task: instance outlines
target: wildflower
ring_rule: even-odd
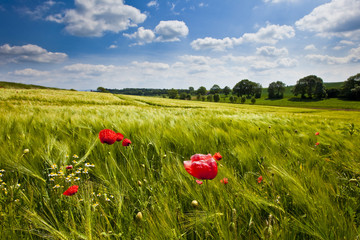
[[[54,163],[51,167],[52,169],[56,169],[57,167],[56,163],[55,165]]]
[[[75,154],[73,154],[73,158],[79,158],[79,156]]]
[[[57,184],[52,188],[56,189],[54,188],[60,188],[60,186],[61,185]]]
[[[319,132],[316,132],[315,134],[316,136],[319,135]]]
[[[261,176],[257,178],[258,183],[261,183],[263,181],[263,177]]]
[[[73,180],[75,181],[79,181],[80,179],[81,178],[77,177]]]
[[[51,172],[51,173],[47,175],[50,177],[55,177],[59,174]]]
[[[67,158],[70,156],[67,154],[64,156]]]
[[[29,149],[24,149],[23,152],[25,154],[29,153]]]
[[[79,174],[82,172],[78,170],[74,173]]]
[[[114,198],[114,196],[112,195],[110,195],[110,198]]]
[[[83,173],[88,174],[88,169],[85,168],[83,172]]]
[[[67,181],[65,182],[71,182],[71,178],[67,177],[65,180]]]
[[[321,143],[317,142],[316,141],[315,146],[317,146]]]
[[[18,183],[19,184],[16,184],[17,189],[18,188],[22,185]]]
[[[110,145],[111,145],[116,142],[117,138],[117,134],[113,131],[109,129],[104,129],[99,132],[99,138],[102,144],[106,143]]]
[[[101,193],[99,193],[98,192],[97,197],[100,197],[101,195]]]
[[[70,186],[63,194],[63,195],[70,196],[74,195],[78,190],[78,187],[80,186],[74,185],[72,186]]]
[[[196,154],[191,157],[191,160],[182,162],[184,163],[184,165],[185,169],[188,173],[196,178],[201,180],[206,179],[212,179],[216,177],[218,170],[216,161],[215,161],[211,155],[211,154],[206,155],[202,154]]]
[[[98,206],[99,204],[97,201],[96,203],[91,206],[94,207],[94,208]]]
[[[119,133],[116,133],[116,137],[117,135],[116,141],[122,141],[124,137],[123,134]]]
[[[71,165],[69,165],[65,167],[67,168],[65,169],[69,170],[73,168],[73,166]]]
[[[49,181],[54,181],[54,178],[50,178]]]
[[[228,184],[228,178],[224,178],[219,181],[225,185]]]
[[[1,168],[0,173],[4,173],[5,171],[6,170],[2,169]]]
[[[204,183],[203,182],[199,180],[196,180],[196,183],[200,185]]]
[[[105,198],[105,201],[109,201],[107,202],[112,201],[108,198]]]
[[[78,162],[75,160],[71,161],[75,164]]]
[[[129,139],[125,138],[122,142],[122,146],[128,146],[132,143],[131,142]]]
[[[218,152],[214,154],[213,157],[215,160],[219,161],[223,158],[222,157],[219,152]]]
[[[194,208],[198,207],[199,204],[197,200],[193,200],[191,203],[191,204]]]
[[[0,177],[2,177],[4,175],[0,173]]]
[[[85,163],[85,167],[95,167],[95,165],[93,164]]]

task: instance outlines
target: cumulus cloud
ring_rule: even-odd
[[[67,59],[67,54],[63,53],[55,52],[50,52],[36,45],[30,44],[25,45],[21,46],[10,46],[9,44],[5,44],[0,47],[0,63],[18,62],[22,62],[26,61],[30,62],[47,63],[56,63],[61,62]]]
[[[56,1],[49,0],[44,2],[40,5],[39,5],[33,9],[27,8],[22,9],[18,10],[21,11],[25,14],[30,16],[31,18],[36,19],[42,19],[47,14],[51,7],[58,3],[54,2]]]
[[[306,59],[317,62],[333,65],[335,64],[339,64],[356,63],[360,62],[360,47],[356,48],[354,48],[350,50],[348,55],[343,57],[338,57],[326,55],[320,55],[314,54],[308,55],[307,54]]]
[[[310,45],[305,46],[304,50],[311,50],[309,51],[313,50],[317,50],[317,49],[314,44],[310,44]]]
[[[180,37],[187,37],[189,30],[185,23],[182,21],[172,20],[174,21],[162,21],[155,27],[154,31],[150,29],[145,29],[141,27],[135,32],[131,34],[122,34],[131,39],[137,40],[137,43],[132,45],[143,45],[146,43],[150,43],[155,41],[158,42],[167,42],[180,41]]]
[[[359,38],[360,30],[360,16],[359,12],[360,6],[360,0],[332,0],[331,2],[321,5],[313,10],[310,14],[306,15],[295,23],[298,29],[305,31],[317,32],[320,36],[331,37],[331,36]]]
[[[136,39],[137,41],[138,42],[134,45],[144,45],[145,43],[149,43],[154,41],[155,37],[155,33],[151,30],[149,29],[145,29],[142,27],[140,27],[135,33],[129,34],[122,34],[125,36],[131,39]]]
[[[194,40],[191,44],[192,48],[196,50],[210,49],[216,51],[222,51],[233,48],[234,46],[246,43],[254,43],[275,44],[279,41],[287,38],[291,38],[295,36],[295,32],[292,26],[284,25],[275,25],[269,24],[265,27],[261,27],[256,33],[245,33],[242,37],[238,38],[231,38],[227,37],[222,39],[217,39],[209,37]]]
[[[281,49],[271,46],[264,46],[256,49],[256,54],[268,57],[274,57],[288,55],[288,50],[285,48],[279,48]]]
[[[30,68],[25,68],[27,69],[20,70],[16,70],[10,74],[12,74],[17,76],[28,77],[42,77],[50,75],[48,71],[41,71]]]
[[[86,0],[75,0],[75,9],[67,9],[64,14],[58,14],[49,16],[47,20],[65,24],[66,25],[65,30],[72,35],[86,37],[98,37],[103,36],[104,33],[108,31],[117,33],[125,30],[130,27],[134,27],[138,24],[144,22],[147,16],[134,7],[124,4],[123,0],[94,0],[90,1]]]
[[[185,37],[189,34],[189,30],[185,23],[182,21],[172,20],[174,21],[160,21],[160,22],[155,28],[155,32],[158,36],[155,40],[162,42],[167,42],[180,41],[179,37]]]
[[[159,70],[165,70],[169,69],[169,65],[165,63],[157,62],[147,62],[149,61],[141,62],[135,61],[131,64],[137,67],[144,68],[149,68]]]
[[[86,64],[78,63],[76,64],[68,65],[64,67],[64,70],[68,72],[75,73],[81,73],[86,75],[90,75],[97,76],[107,72],[113,71],[116,67],[113,65],[100,65],[102,64],[97,65],[91,64]]]

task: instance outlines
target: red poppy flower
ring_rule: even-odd
[[[226,185],[227,183],[228,185],[228,178],[224,178],[220,180],[220,182]]]
[[[206,155],[202,154],[196,154],[191,157],[191,160],[182,162],[184,163],[184,165],[185,169],[188,173],[196,178],[203,180],[204,179],[208,179],[210,180],[216,177],[218,171],[217,164],[213,157],[212,158],[211,154]]]
[[[319,132],[316,132],[315,134],[316,136],[319,135]]]
[[[316,141],[315,146],[317,146],[321,143],[317,142]]]
[[[199,180],[196,180],[196,183],[200,185],[204,183],[203,182]]]
[[[122,146],[128,146],[132,143],[131,142],[129,139],[125,138],[122,142]]]
[[[73,166],[72,165],[69,165],[65,167],[67,168],[65,169],[69,169],[68,170],[73,168]]]
[[[80,186],[74,185],[72,186],[70,186],[63,194],[63,195],[70,196],[74,195],[78,190],[78,187]]]
[[[260,183],[261,183],[263,179],[263,177],[261,175],[260,178],[259,176],[257,180],[259,184]]]
[[[215,160],[219,161],[223,158],[222,157],[219,152],[218,152],[214,154],[213,157]]]
[[[117,138],[117,134],[113,131],[109,129],[104,129],[99,132],[99,138],[102,144],[106,143],[110,145],[116,142]]]
[[[116,133],[117,136],[116,141],[122,141],[124,137],[123,134],[119,133]]]

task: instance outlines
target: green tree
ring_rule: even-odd
[[[212,86],[210,90],[210,94],[213,94],[220,93],[221,89],[219,86],[219,85],[216,84]]]
[[[283,98],[284,93],[285,91],[285,87],[286,87],[285,83],[284,83],[280,81],[276,81],[278,82],[273,82],[269,84],[268,91],[268,98],[272,99],[275,98]]]
[[[226,96],[230,94],[231,92],[231,88],[227,86],[225,86],[223,90],[223,92]]]
[[[307,97],[305,96],[307,93],[308,98],[312,98],[315,93],[316,97],[320,97],[322,90],[325,90],[325,87],[323,85],[323,80],[320,78],[314,75],[309,75],[309,76],[302,78],[298,80],[295,86],[292,90],[293,94],[296,96],[300,94],[302,99],[303,98]],[[318,91],[318,96],[316,93],[316,88]]]
[[[214,93],[214,102],[219,102],[220,100],[220,96],[217,92],[215,95]]]
[[[189,94],[192,95],[193,95],[195,91],[194,88],[195,87],[190,86],[189,89]]]
[[[197,90],[197,94],[204,95],[208,92],[207,91],[205,87],[203,86],[199,87],[199,89]]]
[[[97,90],[99,92],[109,93],[110,92],[103,87],[98,87]]]
[[[256,100],[257,99],[253,96],[251,99],[251,103],[254,104],[255,104]]]
[[[242,105],[243,104],[246,102],[246,97],[244,96],[242,96],[240,101]]]
[[[341,88],[341,95],[347,98],[354,100],[360,100],[360,73],[350,77],[346,80]]]
[[[249,98],[252,96],[254,96],[258,98],[261,97],[262,87],[259,83],[256,83],[251,81],[247,79],[244,79],[237,83],[233,88],[233,93],[237,95],[239,97],[245,95]]]
[[[179,98],[183,100],[185,100],[187,96],[188,95],[184,92],[181,93]]]
[[[213,95],[208,95],[207,97],[207,101],[212,102],[213,100]]]
[[[178,98],[178,90],[177,90],[173,88],[169,90],[168,91],[168,95],[170,99],[174,99]]]

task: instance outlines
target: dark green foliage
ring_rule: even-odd
[[[251,99],[251,103],[254,104],[255,104],[256,100],[255,97],[252,97]]]
[[[261,96],[262,90],[262,86],[258,83],[253,82],[247,79],[243,79],[245,80],[242,80],[235,85],[233,89],[233,93],[237,95],[239,97],[245,95],[250,98],[251,96],[255,96],[256,98],[260,98]]]
[[[340,96],[340,89],[336,88],[329,88],[331,89],[326,89],[326,92],[327,98],[336,98]]]
[[[231,89],[231,88],[227,86],[226,85],[222,91],[226,96],[230,94],[232,90]]]
[[[216,84],[212,86],[210,90],[210,94],[213,94],[220,93],[221,89],[219,86],[219,85]]]
[[[343,96],[352,100],[360,100],[360,73],[357,73],[359,74],[349,77],[344,83],[344,84],[341,89],[341,93]]]
[[[214,97],[214,102],[219,102],[220,100],[220,95],[218,93],[214,94],[214,95],[213,99]]]
[[[208,95],[207,97],[207,101],[212,102],[213,100],[213,95]]]
[[[168,90],[168,95],[170,99],[174,99],[178,98],[178,91],[176,89],[172,88],[173,89]]]
[[[187,98],[187,94],[185,93],[181,93],[179,98],[183,100],[185,100]]]
[[[272,99],[276,98],[277,99],[282,99],[284,97],[285,87],[286,87],[285,83],[284,83],[280,81],[276,81],[278,82],[274,82],[270,83],[270,84],[268,88],[268,98]]]
[[[301,79],[297,81],[297,83],[292,91],[295,96],[296,96],[300,94],[302,98],[306,98],[306,96],[311,99],[314,95],[317,99],[320,99],[326,96],[325,85],[324,87],[323,81],[322,79],[314,75],[309,75],[309,76],[302,78]]]
[[[243,96],[241,98],[241,104],[244,104],[246,102],[246,98],[247,97]]]
[[[196,94],[204,95],[208,92],[207,91],[205,87],[203,86],[199,87],[199,88],[196,92],[198,93]]]

